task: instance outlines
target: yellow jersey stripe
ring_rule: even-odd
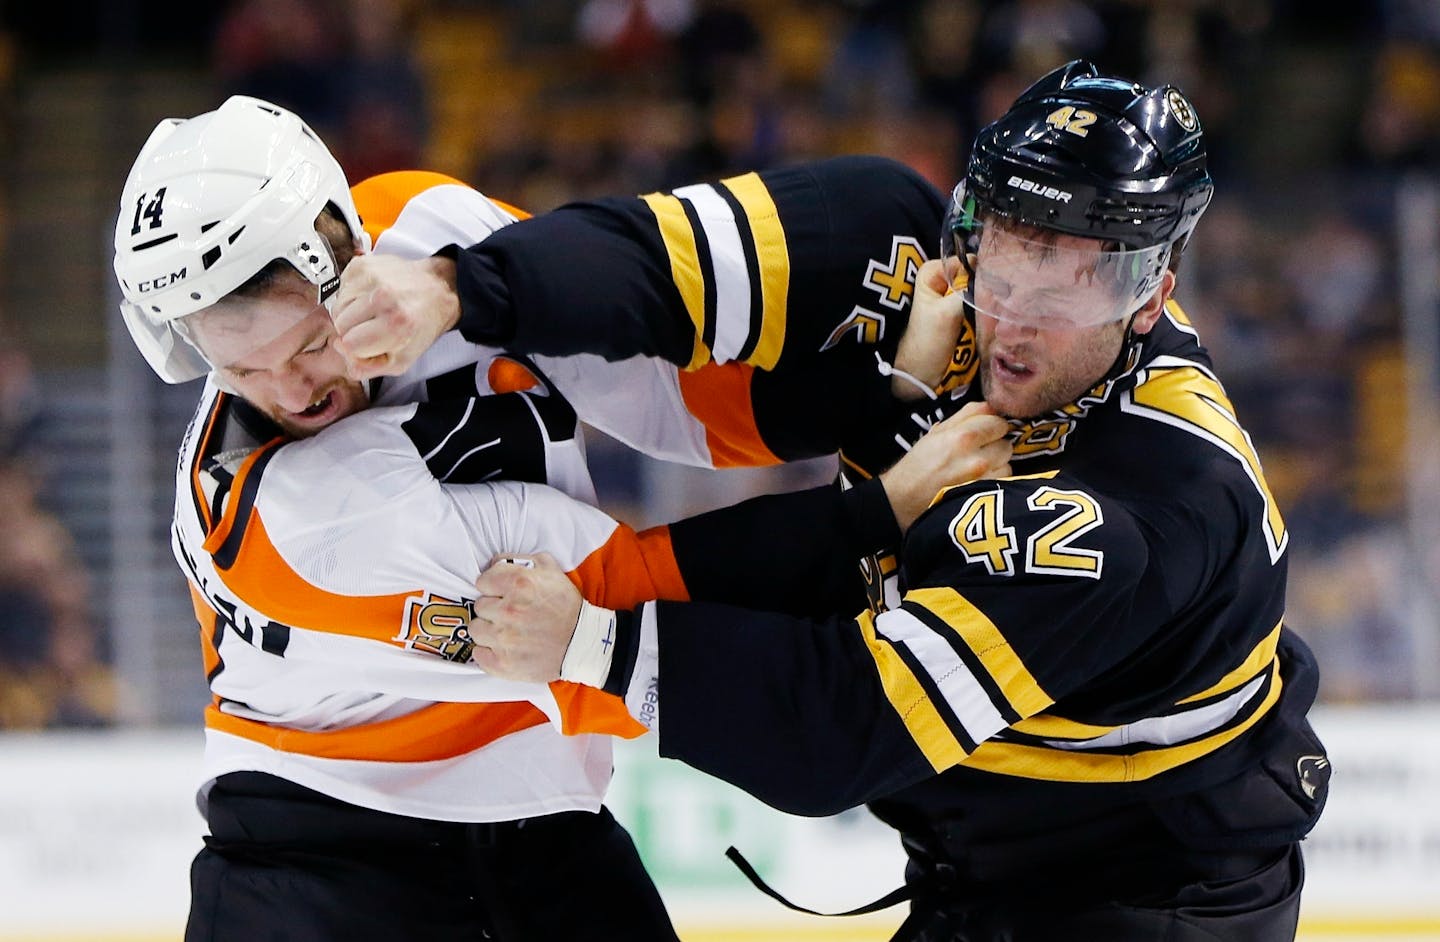
[[[872,613],[866,611],[856,619],[866,644],[874,660],[886,695],[917,745],[937,772],[951,767],[963,760],[966,754],[959,741],[951,731],[917,679],[890,644],[877,636]]]
[[[1250,729],[1278,702],[1282,687],[1278,661],[1273,665],[1270,688],[1256,708],[1240,723],[1209,736],[1193,742],[1126,755],[1102,754],[1004,742],[991,740],[981,744],[965,762],[968,767],[993,773],[1039,780],[1085,783],[1112,783],[1144,780],[1214,752]]]
[[[710,355],[703,342],[706,321],[704,275],[701,270],[694,233],[679,198],[657,193],[644,195],[643,199],[655,215],[670,262],[672,278],[681,296],[694,328],[694,346],[691,359],[684,369],[694,369],[709,361]]]
[[[1249,682],[1272,665],[1275,659],[1282,623],[1278,623],[1273,630],[1255,646],[1242,663],[1210,687],[1196,694],[1177,701],[1177,707],[1233,692]],[[1082,740],[1096,738],[1112,733],[1121,727],[1089,724],[1050,714],[1041,714],[1020,721],[1012,726],[1016,732],[1041,738]]]
[[[774,369],[782,351],[787,323],[787,296],[790,274],[790,263],[785,235],[773,200],[758,174],[750,173],[722,181],[745,211],[758,264],[762,305],[760,334],[748,362],[760,370]]]
[[[957,591],[947,586],[912,590],[906,594],[905,600],[923,607],[939,617],[963,639],[1002,692],[1015,714],[1022,718],[1032,716],[1049,707],[1054,701],[1040,686],[993,623]]]
[[[1200,700],[1238,688],[1260,673],[1269,665],[1275,661],[1277,648],[1283,625],[1283,620],[1275,626],[1269,634],[1258,643],[1241,665],[1229,672],[1214,685],[1192,696],[1178,701],[1180,705]]]

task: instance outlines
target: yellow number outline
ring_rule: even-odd
[[[1004,492],[998,488],[971,495],[965,502],[950,523],[950,534],[952,541],[969,563],[982,562],[991,575],[1014,576],[1013,558],[1018,551],[1015,530],[1003,523],[1004,509]]]
[[[1058,129],[1083,137],[1088,136],[1088,129],[1098,118],[1097,114],[1091,111],[1083,109],[1076,109],[1072,106],[1063,106],[1047,116],[1045,123]]]
[[[1072,546],[1073,541],[1102,525],[1104,520],[1100,506],[1093,497],[1081,491],[1063,490],[1047,486],[1032,493],[1026,502],[1029,508],[1036,511],[1061,509],[1061,516],[1032,535],[1027,541],[1026,569],[1031,572],[1058,575],[1076,575],[1097,579],[1101,578],[1104,556],[1103,552]]]

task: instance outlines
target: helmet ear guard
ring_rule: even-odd
[[[341,167],[312,130],[294,114],[262,100],[234,95],[214,111],[186,120],[166,119],[158,124],[138,156],[126,182],[116,223],[114,268],[124,297],[120,307],[127,327],[150,366],[167,382],[183,382],[208,373],[212,367],[177,327],[177,321],[218,302],[278,258],[286,261],[317,288],[317,301],[325,302],[338,284],[339,271],[327,242],[315,227],[315,219],[328,204],[336,209],[362,252],[370,248]]]

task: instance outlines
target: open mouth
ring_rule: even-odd
[[[996,355],[994,359],[995,372],[1002,377],[1014,379],[1024,379],[1033,373],[1032,369],[1026,364],[1021,361]]]
[[[297,414],[304,418],[313,418],[321,415],[330,407],[334,400],[335,395],[332,390],[322,398]]]

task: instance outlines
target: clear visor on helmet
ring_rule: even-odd
[[[178,332],[200,353],[213,369],[221,372],[246,373],[281,369],[297,356],[315,354],[328,347],[335,333],[329,307],[334,293],[320,290],[296,272],[285,270],[268,289],[254,296],[229,296],[207,308],[173,322]]]
[[[1126,319],[1142,307],[1160,285],[1169,256],[1168,244],[1129,250],[1112,241],[1079,237],[1014,221],[996,213],[978,208],[962,183],[956,187],[942,233],[942,257],[960,262],[949,270],[969,274],[963,289],[976,312],[999,320],[1040,329],[1086,328]]]

